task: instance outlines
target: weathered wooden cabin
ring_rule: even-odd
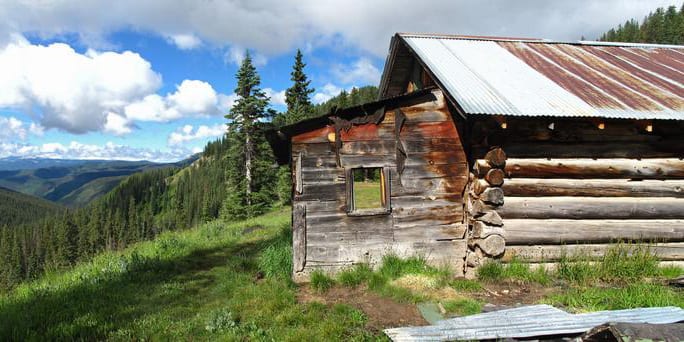
[[[385,253],[425,256],[433,264],[450,266],[456,273],[468,276],[489,257],[508,262],[514,258],[551,266],[564,254],[601,255],[611,243],[622,240],[647,242],[663,262],[680,263],[684,262],[684,47],[674,46],[585,42],[567,43],[542,40],[434,35],[398,34],[393,37],[380,86],[380,101],[337,111],[274,131],[269,138],[280,163],[292,164],[293,189],[294,279],[305,279],[309,271],[319,268],[332,272],[359,262],[377,263]],[[380,199],[372,209],[356,205],[363,185],[355,181],[357,173],[370,170],[380,174],[376,197]]]

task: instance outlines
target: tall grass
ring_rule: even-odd
[[[509,279],[525,282],[532,282],[547,285],[552,282],[552,274],[542,267],[532,269],[530,264],[523,262],[518,259],[513,259],[509,264],[503,264],[498,261],[488,261],[478,269],[477,277],[481,280],[489,282],[494,282]]]

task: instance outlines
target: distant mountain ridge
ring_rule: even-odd
[[[53,159],[45,158],[28,158],[16,157],[0,158],[0,186],[8,189],[55,202],[71,207],[81,207],[109,192],[128,176],[145,170],[168,167],[183,167],[197,160],[198,155],[194,155],[186,159],[175,163],[158,163],[146,161],[98,160]]]

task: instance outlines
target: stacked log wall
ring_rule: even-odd
[[[384,255],[391,253],[401,256],[422,256],[435,265],[448,265],[457,272],[462,272],[466,246],[463,218],[463,190],[466,186],[468,170],[467,159],[459,137],[460,133],[449,113],[442,92],[435,91],[421,101],[413,101],[398,108],[406,118],[400,130],[398,142],[395,136],[397,108],[386,108],[383,120],[377,125],[373,123],[354,125],[349,131],[341,130],[338,166],[335,144],[335,130],[332,125],[292,137],[293,165],[301,165],[299,170],[293,168],[293,177],[301,179],[302,191],[294,194],[294,206],[304,208],[306,218],[299,220],[301,227],[293,227],[295,232],[300,231],[304,241],[295,242],[295,248],[300,248],[299,265],[295,264],[295,279],[305,281],[312,270],[317,269],[332,272],[360,263],[378,264]],[[390,214],[359,216],[347,213],[345,168],[384,167],[390,170]],[[398,170],[397,151],[399,142],[403,145],[406,155],[402,172]]]
[[[573,254],[601,255],[618,240],[647,244],[665,262],[684,262],[684,159],[684,124],[676,121],[651,121],[652,132],[645,131],[643,123],[632,120],[602,120],[604,129],[599,129],[596,120],[581,119],[525,118],[506,118],[506,129],[502,129],[501,119],[481,117],[473,126],[472,159],[477,163],[494,146],[500,146],[507,155],[503,184],[504,204],[496,210],[504,223],[499,232],[505,237],[506,248],[501,260],[508,262],[516,258],[542,264],[558,261],[561,251]],[[488,164],[482,163],[479,173],[487,172]]]

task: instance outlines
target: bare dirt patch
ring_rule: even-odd
[[[367,327],[378,332],[386,328],[408,326],[421,326],[430,324],[423,318],[415,305],[404,303],[397,303],[391,299],[382,297],[367,290],[366,286],[361,286],[357,288],[351,288],[336,286],[324,293],[318,293],[314,291],[307,286],[300,286],[297,297],[298,301],[302,303],[317,302],[330,305],[337,304],[346,304],[356,308],[364,312],[368,319]]]
[[[545,296],[555,291],[553,287],[547,287],[534,283],[522,283],[511,281],[492,283],[482,283],[483,290],[470,294],[471,297],[496,306],[502,306],[511,307],[519,305],[525,305],[536,304]]]

